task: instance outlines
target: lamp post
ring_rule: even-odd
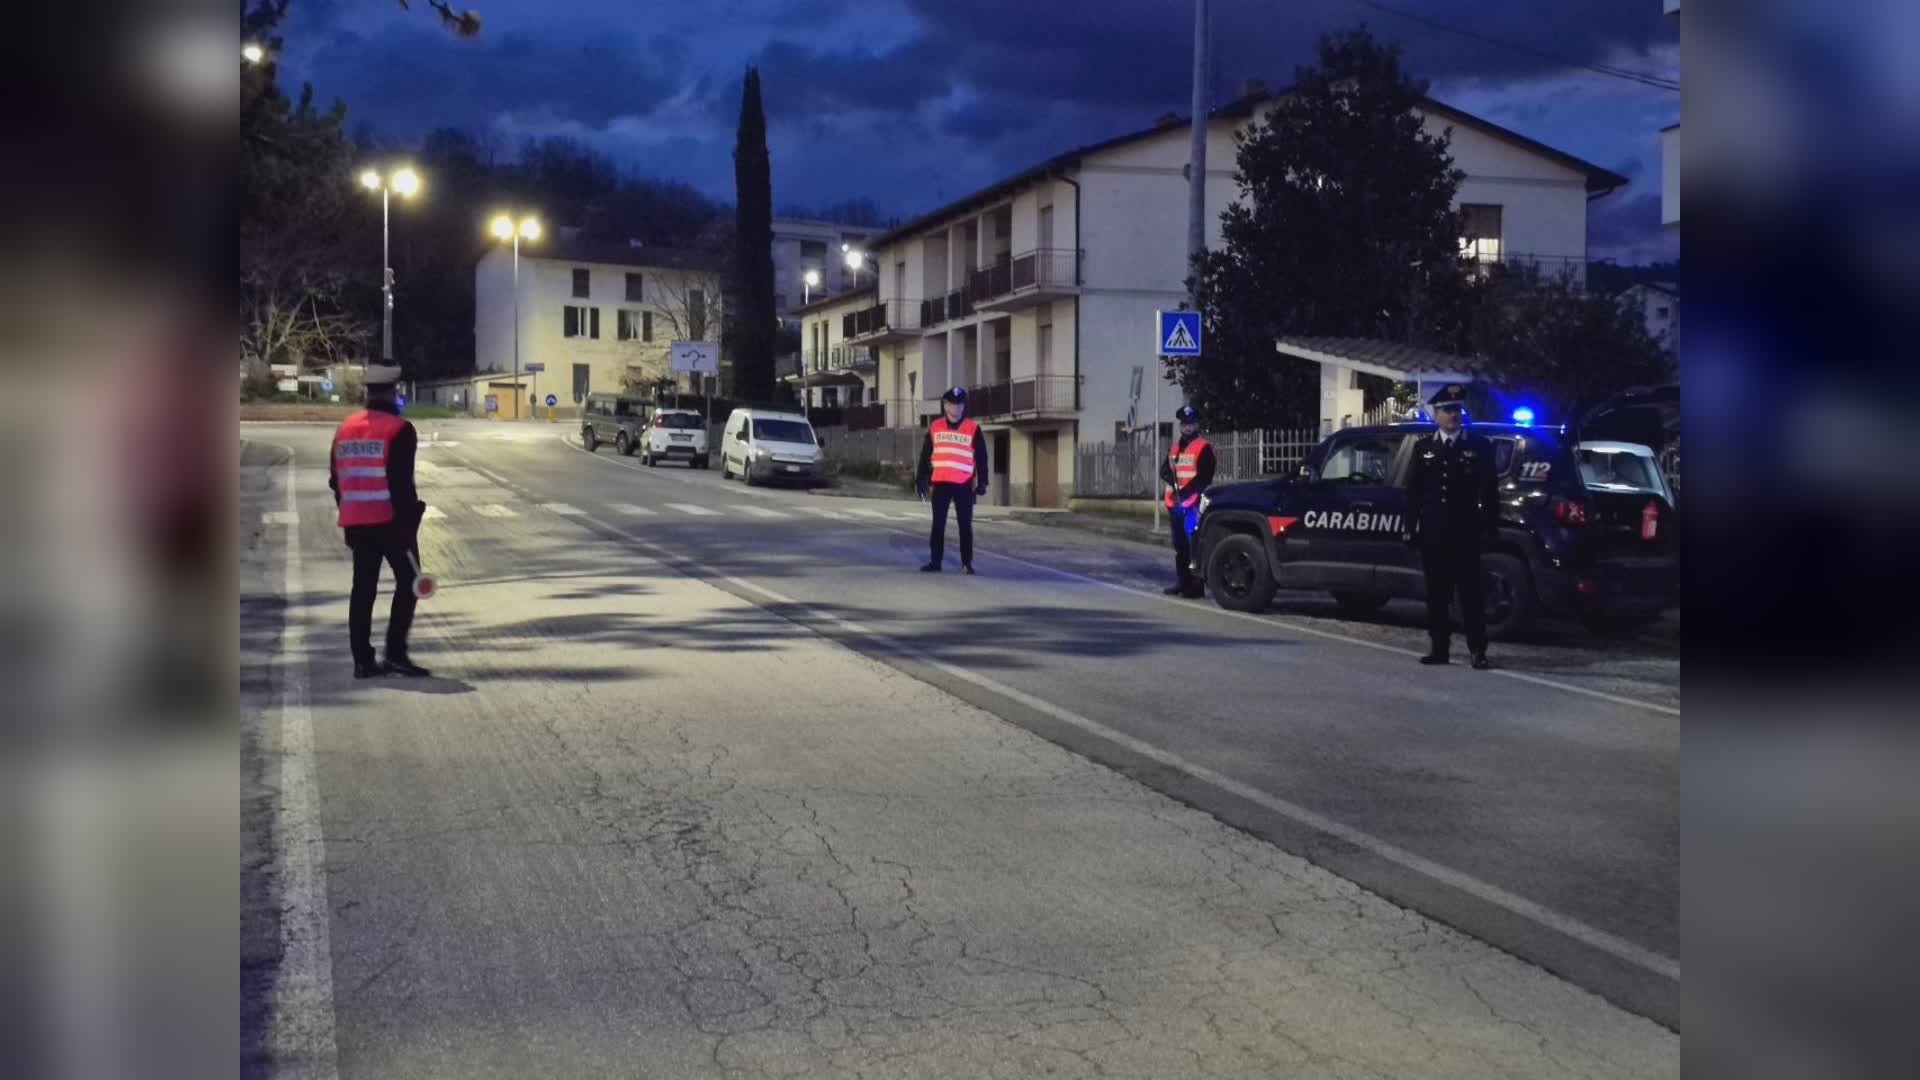
[[[384,176],[376,169],[368,168],[359,176],[364,187],[381,192],[382,202],[383,319],[381,356],[384,363],[392,364],[392,324],[394,275],[390,263],[390,199],[393,192],[409,198],[415,196],[420,188],[419,176],[411,168],[402,167]]]
[[[489,230],[498,239],[511,242],[512,250],[513,333],[514,420],[522,419],[519,407],[520,344],[518,269],[520,242],[522,238],[531,242],[539,240],[542,228],[536,218],[528,216],[515,221],[510,215],[502,213],[494,217]],[[537,373],[535,379],[537,390]]]
[[[807,384],[806,343],[803,339],[802,361],[800,367],[800,390],[803,401],[803,414],[810,416],[810,389]],[[821,284],[821,275],[818,269],[807,269],[803,274],[803,307],[810,304],[811,289]]]

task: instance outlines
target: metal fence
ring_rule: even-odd
[[[840,426],[815,429],[825,442],[824,452],[831,468],[849,465],[886,465],[911,468],[916,464],[925,430],[917,428],[879,428],[863,430],[849,430]]]
[[[1083,444],[1076,451],[1074,495],[1085,497],[1153,497],[1160,489],[1160,467],[1169,450],[1165,437],[1156,441],[1148,431],[1118,442]],[[1258,479],[1292,471],[1320,440],[1318,434],[1310,429],[1299,430],[1210,433],[1205,436],[1214,449],[1218,464],[1215,480],[1216,484]]]

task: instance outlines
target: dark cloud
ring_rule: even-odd
[[[1041,121],[1044,115],[1042,110],[1027,104],[999,102],[995,103],[978,102],[945,113],[941,121],[941,131],[969,140],[991,142],[1011,133],[1028,130]]]
[[[925,36],[901,46],[879,53],[863,49],[816,50],[788,41],[776,41],[766,46],[754,61],[760,71],[765,107],[770,117],[816,114],[848,109],[906,112],[947,94],[954,82],[957,56],[946,41]],[[738,79],[734,80],[732,102],[738,104]]]
[[[374,35],[338,29],[308,57],[303,73],[322,98],[337,95],[347,100],[354,123],[368,122],[383,135],[406,137],[444,126],[485,127],[503,115],[547,113],[558,123],[574,122],[590,128],[602,128],[614,117],[647,111],[676,91],[681,81],[681,48],[669,41],[642,42],[629,35],[581,28],[538,37],[522,30],[483,36],[477,40],[458,40],[435,24],[394,23]]]
[[[1597,200],[1590,209],[1588,227],[1589,254],[1596,258],[1612,258],[1624,263],[1645,263],[1679,258],[1679,231],[1661,224],[1661,198],[1657,193],[1647,192],[1638,194],[1624,193]]]

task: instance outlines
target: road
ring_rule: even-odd
[[[980,522],[979,576],[927,575],[920,506],[748,487],[702,472],[583,452],[555,427],[430,424],[421,454],[424,560],[444,584],[415,624],[415,654],[437,678],[354,683],[342,639],[348,571],[325,486],[326,427],[247,425],[242,434],[242,636],[247,757],[247,1055],[258,1066],[318,1063],[319,1076],[1134,1075],[1678,1075],[1678,660],[1665,645],[1542,640],[1501,650],[1502,672],[1419,668],[1420,632],[1404,613],[1349,624],[1304,598],[1257,617],[1158,596],[1165,556],[1151,548],[993,516]]]

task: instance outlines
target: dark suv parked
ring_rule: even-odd
[[[646,438],[651,403],[639,398],[606,393],[593,393],[588,395],[583,405],[581,437],[585,450],[594,451],[604,442],[613,445],[620,454],[630,456],[642,446]]]
[[[1516,636],[1537,613],[1564,613],[1583,617],[1598,630],[1652,619],[1678,602],[1678,549],[1673,501],[1648,448],[1622,443],[1581,445],[1565,429],[1476,423],[1471,429],[1493,441],[1504,506],[1497,541],[1482,555],[1489,631],[1496,639]],[[1403,541],[1408,461],[1415,441],[1435,429],[1430,422],[1346,429],[1320,443],[1292,476],[1216,487],[1203,499],[1192,561],[1218,605],[1235,610],[1263,611],[1279,588],[1329,590],[1346,610],[1374,611],[1393,598],[1424,599],[1425,589],[1418,551]]]

